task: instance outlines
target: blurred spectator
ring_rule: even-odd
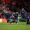
[[[13,4],[11,5],[16,6],[16,2],[15,1],[11,3]]]

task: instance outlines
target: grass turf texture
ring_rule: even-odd
[[[14,24],[16,23],[12,24],[4,23],[0,23],[0,30],[30,30],[30,25],[27,25],[24,21],[23,23],[21,22],[17,23],[19,24]]]

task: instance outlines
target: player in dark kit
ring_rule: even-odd
[[[10,23],[17,23],[18,21],[18,13],[13,13],[13,14],[10,18],[11,22],[10,20]]]
[[[27,16],[27,24],[30,24],[30,16]]]
[[[15,20],[13,14],[10,18],[10,25],[12,22],[13,24]]]
[[[15,23],[19,22],[18,21],[18,12],[16,12],[14,16],[15,18]]]

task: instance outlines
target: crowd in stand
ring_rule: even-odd
[[[21,17],[22,15],[25,16],[21,13],[12,11],[12,9],[8,9],[10,8],[6,6],[8,5],[5,5],[1,4],[0,7],[0,18],[6,18],[7,20],[7,24],[9,21],[16,22],[17,24],[18,18],[18,13],[19,15],[22,14]],[[24,11],[24,9],[21,10]],[[16,8],[15,7],[15,9],[16,9]]]
[[[17,23],[19,19],[19,21],[24,21],[25,17],[26,19],[27,13],[24,8],[19,7],[21,8],[17,7],[16,6],[16,1],[15,1],[10,4],[5,4],[4,1],[1,5],[0,3],[0,18],[4,18],[7,19],[7,24],[10,20],[10,23],[14,22],[16,22]],[[21,20],[20,18],[18,19],[18,17],[21,17]],[[12,21],[13,22],[11,22],[11,21]]]

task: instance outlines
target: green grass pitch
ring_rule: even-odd
[[[19,24],[14,23],[14,24],[2,23],[0,23],[0,30],[30,30],[30,25],[27,25],[24,21],[23,23],[21,22],[17,23]]]

